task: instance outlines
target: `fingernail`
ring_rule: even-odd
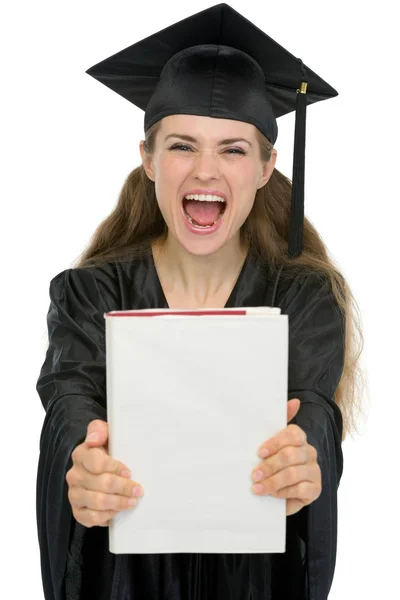
[[[137,498],[129,498],[128,501],[128,505],[130,506],[134,506],[136,505],[138,501]]]
[[[260,470],[258,470],[254,472],[253,476],[253,480],[256,482],[261,480],[263,476],[263,472]]]
[[[131,477],[131,472],[128,470],[125,470],[121,471],[120,475],[123,477],[130,479]]]
[[[132,490],[132,495],[136,497],[141,497],[143,495],[143,491],[141,487],[135,486]]]
[[[86,442],[94,442],[99,440],[99,434],[95,432],[89,434],[86,439]]]
[[[259,454],[262,458],[266,458],[267,457],[269,453],[267,449],[265,448],[263,448],[260,452]]]
[[[254,492],[259,493],[263,491],[263,486],[261,484],[257,484],[252,486],[254,487],[252,488]]]

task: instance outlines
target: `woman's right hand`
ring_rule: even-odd
[[[87,527],[98,526],[108,526],[111,519],[120,511],[137,505],[138,497],[143,496],[143,488],[137,483],[131,480],[129,469],[122,463],[112,458],[108,453],[108,424],[100,420],[94,420],[88,424],[86,440],[75,448],[71,456],[73,465],[66,475],[66,480],[69,487],[68,496],[74,517],[79,523]]]

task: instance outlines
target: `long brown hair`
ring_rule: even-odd
[[[361,411],[361,404],[365,381],[359,362],[364,343],[359,308],[348,284],[330,256],[323,241],[310,221],[304,217],[304,252],[296,259],[289,259],[287,254],[291,199],[291,181],[275,168],[267,184],[257,191],[253,207],[241,230],[241,236],[251,252],[268,260],[270,265],[295,267],[304,272],[316,272],[328,278],[332,291],[345,318],[345,357],[342,375],[335,394],[335,400],[341,409],[343,417],[343,439],[350,433],[357,430],[357,416]],[[154,184],[147,176],[142,165],[132,171],[125,180],[117,203],[113,211],[97,228],[88,247],[79,258],[76,267],[85,267],[118,259],[132,259],[150,247],[148,243],[166,237],[167,229],[157,203]],[[156,136],[160,126],[160,121],[146,132],[144,148],[148,155],[154,152]],[[262,161],[270,161],[272,145],[257,129]]]

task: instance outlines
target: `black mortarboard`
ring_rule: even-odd
[[[300,254],[303,248],[304,201],[304,168],[306,105],[337,96],[337,92],[304,64],[227,4],[218,4],[181,21],[117,53],[90,68],[86,72],[140,108],[145,111],[145,131],[161,118],[174,114],[191,114],[244,121],[255,125],[274,145],[278,132],[276,118],[296,110],[291,215],[289,237],[289,256],[293,258]]]

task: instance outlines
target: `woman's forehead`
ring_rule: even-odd
[[[256,129],[252,124],[236,120],[203,116],[193,115],[178,114],[165,117],[161,120],[160,132],[164,138],[176,134],[190,136],[199,141],[211,141],[218,142],[223,139],[228,138],[243,138],[254,142],[256,134]]]

